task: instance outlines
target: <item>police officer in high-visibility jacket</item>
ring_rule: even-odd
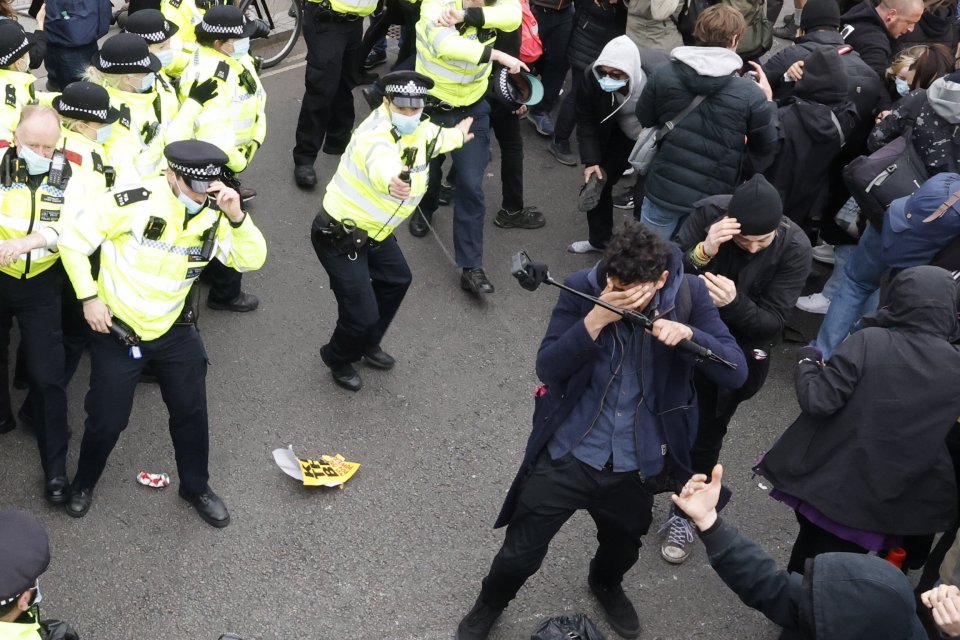
[[[216,0],[160,0],[160,10],[164,16],[178,27],[182,48],[182,54],[189,59],[196,47],[196,42],[194,32],[194,26],[201,21],[204,14],[208,9],[223,2]],[[130,17],[140,12],[136,10]]]
[[[307,47],[305,86],[296,132],[296,142],[293,152],[295,182],[301,188],[312,189],[317,185],[317,178],[314,165],[319,151],[332,155],[342,155],[350,138],[355,115],[352,91],[360,82],[360,50],[362,39],[363,19],[375,10],[379,0],[305,0],[304,5],[303,34]]]
[[[363,381],[351,364],[362,358],[368,365],[382,369],[391,369],[396,361],[381,349],[381,341],[402,301],[411,281],[411,274],[393,231],[416,207],[427,187],[427,165],[432,158],[460,147],[471,139],[469,116],[450,128],[442,128],[422,118],[424,99],[433,82],[429,78],[408,70],[388,74],[381,79],[385,96],[382,106],[374,110],[357,128],[326,191],[321,208],[313,223],[311,238],[316,253],[328,275],[338,303],[338,321],[330,340],[320,351],[321,359],[331,370],[335,384],[352,391],[359,391]]]
[[[482,183],[489,158],[490,130],[489,106],[484,99],[493,62],[499,62],[512,74],[528,69],[519,59],[493,48],[497,30],[512,31],[521,25],[522,11],[518,0],[494,0],[487,5],[481,0],[423,0],[420,17],[416,27],[417,37],[416,70],[430,77],[435,82],[427,112],[433,122],[447,127],[465,117],[473,117],[474,140],[451,155],[457,176],[454,200],[454,241],[457,265],[462,268],[460,283],[463,289],[476,294],[493,292],[494,288],[483,269],[483,233],[485,205]],[[430,170],[430,186],[418,213],[411,219],[410,232],[419,238],[427,233],[427,223],[437,208],[441,176],[441,161],[433,161]]]
[[[88,79],[105,87],[111,97],[111,104],[120,111],[120,116],[107,147],[116,166],[134,167],[141,178],[155,177],[163,171],[163,150],[166,143],[166,130],[178,113],[180,106],[176,93],[172,87],[158,72],[161,68],[160,60],[150,52],[146,41],[139,36],[129,33],[119,33],[108,38],[94,57],[87,74]]]
[[[66,416],[66,397],[63,384],[64,356],[60,304],[63,273],[56,252],[62,225],[61,212],[73,186],[73,166],[57,148],[60,137],[60,122],[56,112],[48,107],[32,105],[25,107],[14,135],[14,146],[5,148],[0,163],[0,389],[0,433],[12,429],[14,424],[8,392],[8,345],[12,319],[17,317],[33,402],[32,411],[45,479],[45,498],[53,504],[62,504],[67,498],[66,462],[68,439]]]
[[[77,470],[66,507],[69,516],[84,517],[91,505],[95,486],[120,435],[129,421],[136,385],[147,363],[158,380],[170,417],[170,431],[176,455],[180,496],[192,504],[205,522],[218,528],[229,525],[229,514],[223,502],[208,486],[208,422],[205,383],[208,358],[195,324],[183,317],[184,303],[195,279],[214,256],[237,270],[260,269],[266,258],[266,241],[243,208],[237,193],[220,182],[227,159],[221,150],[203,141],[178,141],[165,147],[168,168],[163,176],[147,180],[133,189],[115,188],[83,209],[64,228],[59,245],[62,260],[91,327],[91,383],[85,404],[87,415]],[[89,257],[99,246],[102,255],[98,281],[92,278]]]
[[[150,52],[157,56],[162,65],[161,72],[168,83],[173,83],[177,80],[191,57],[184,52],[178,25],[164,16],[160,10],[151,8],[145,8],[129,15],[124,25],[124,31],[140,36],[147,42]]]
[[[29,70],[29,54],[31,46],[23,29],[15,20],[0,20],[0,92],[0,140],[11,142],[14,129],[19,121],[22,107],[36,99],[33,85],[36,78]]]

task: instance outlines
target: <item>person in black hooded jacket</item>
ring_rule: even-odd
[[[912,31],[921,18],[924,9],[922,0],[881,0],[879,4],[874,4],[873,0],[864,0],[842,16],[843,23],[849,32],[845,40],[882,79],[886,69],[892,58],[894,41],[903,35]]]
[[[957,484],[945,440],[960,414],[960,352],[950,342],[957,334],[957,287],[949,271],[937,267],[921,266],[903,270],[892,280],[889,290],[889,305],[863,321],[868,327],[849,336],[824,364],[816,347],[802,347],[796,373],[796,393],[802,412],[759,463],[757,471],[774,485],[774,497],[794,507],[801,528],[787,569],[801,573],[806,559],[834,549],[864,552],[901,545],[890,537],[924,536],[948,529],[957,520]]]
[[[827,553],[808,560],[804,574],[778,570],[774,561],[763,549],[718,516],[716,509],[724,470],[717,464],[709,480],[706,475],[694,475],[678,495],[672,496],[673,502],[695,522],[713,568],[726,585],[748,606],[757,610],[786,631],[780,638],[802,638],[806,640],[926,640],[927,636],[914,610],[914,597],[910,581],[891,563],[877,557],[846,553]]]
[[[779,149],[771,165],[763,173],[780,193],[783,200],[783,213],[802,228],[809,229],[809,222],[821,218],[832,161],[839,155],[856,123],[856,109],[847,97],[847,83],[843,64],[838,52],[819,47],[804,60],[802,77],[797,82],[792,96],[778,108],[779,130]]]
[[[895,42],[895,52],[919,44],[942,44],[948,47],[951,51],[955,51],[960,37],[960,25],[957,20],[957,2],[948,0],[926,0],[924,13],[913,31],[904,35]]]

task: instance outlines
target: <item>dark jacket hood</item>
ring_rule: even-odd
[[[886,33],[886,27],[877,13],[875,6],[871,0],[864,0],[841,16],[841,21],[843,25],[851,24],[856,27],[857,24],[872,23],[879,26],[884,29],[884,33]]]
[[[676,48],[671,53],[671,59],[682,63],[679,67],[679,72],[682,84],[694,93],[709,95],[716,92],[727,84],[732,76],[743,64],[741,58],[734,52],[728,49],[717,47],[685,46]]]
[[[822,29],[806,33],[795,40],[795,45],[801,45],[807,43],[812,43],[828,45],[837,45],[838,48],[844,44],[843,39],[838,30],[834,29]]]
[[[864,319],[866,325],[890,328],[902,328],[920,330],[949,340],[957,334],[957,285],[949,272],[942,268],[930,266],[919,266],[906,269],[898,274],[891,283],[888,292],[889,304],[870,317]]]
[[[824,48],[817,48],[804,60],[803,75],[796,85],[794,93],[796,97],[830,106],[835,106],[847,102],[847,75],[840,57],[836,51],[831,51]]]
[[[808,564],[804,579],[804,597],[800,604],[801,625],[817,640],[923,640],[927,637],[915,613],[915,598],[910,584],[903,574],[891,564],[874,556],[846,553],[825,553],[817,556]]]

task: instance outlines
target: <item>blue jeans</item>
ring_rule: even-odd
[[[663,239],[667,241],[671,240],[674,234],[689,213],[673,212],[662,208],[652,203],[649,198],[644,198],[641,208],[641,222]]]
[[[881,236],[876,229],[868,225],[861,237],[858,245],[844,266],[842,278],[818,333],[815,343],[822,351],[825,359],[829,358],[842,341],[847,337],[861,316],[864,307],[871,295],[879,290],[881,279],[888,267],[881,258]]]
[[[474,104],[449,111],[431,109],[428,114],[432,122],[440,126],[452,127],[468,116],[474,119],[470,130],[474,135],[473,139],[462,147],[449,153],[456,173],[454,199],[454,220],[453,231],[456,262],[460,268],[483,267],[483,234],[485,215],[485,201],[483,189],[483,181],[490,158],[490,106],[484,99]],[[430,162],[428,190],[421,202],[421,209],[429,216],[437,209],[437,197],[441,181],[444,156],[439,156]]]
[[[826,298],[831,299],[836,296],[843,278],[843,272],[844,266],[856,250],[856,245],[835,245],[834,250],[835,262],[833,271],[824,286],[822,293]],[[861,311],[861,315],[865,315],[872,312],[877,309],[879,302],[879,289],[870,296]]]

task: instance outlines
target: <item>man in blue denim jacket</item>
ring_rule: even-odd
[[[538,570],[552,538],[577,510],[586,509],[597,523],[599,547],[590,565],[589,584],[613,628],[623,637],[636,638],[640,631],[639,615],[621,587],[623,576],[637,562],[641,538],[650,526],[654,491],[667,477],[689,478],[689,451],[696,435],[697,413],[692,377],[695,367],[720,385],[735,388],[743,384],[747,371],[743,353],[722,321],[702,282],[683,273],[680,251],[637,222],[630,222],[612,237],[599,264],[571,275],[565,284],[616,306],[659,318],[650,333],[624,322],[619,315],[566,292],[561,293],[538,353],[537,374],[546,385],[539,390],[532,431],[523,462],[495,526],[508,525],[504,544],[493,562],[474,607],[459,624],[457,640],[482,640],[527,579]],[[672,346],[688,338],[737,365],[736,369],[699,361]]]

